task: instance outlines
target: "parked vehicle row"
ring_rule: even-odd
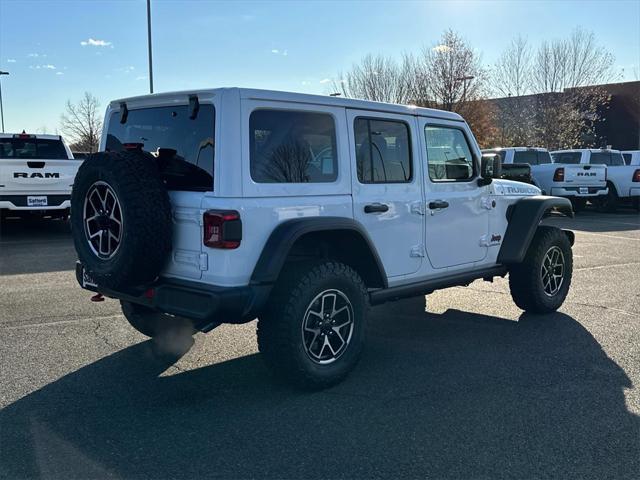
[[[628,165],[621,151],[609,149],[582,149],[562,150],[550,152],[543,148],[519,147],[508,147],[483,150],[484,153],[497,153],[505,166],[526,164],[530,165],[533,183],[541,189],[543,193],[571,199],[575,211],[583,210],[588,200],[606,211],[613,211],[623,202],[629,202],[637,207],[640,196],[640,168],[635,168],[632,163],[640,166],[640,152],[623,152],[628,158]]]
[[[0,215],[47,215],[66,218],[69,214],[72,187],[77,170],[82,162],[76,159],[60,135],[36,135],[24,133],[18,134],[0,134]]]

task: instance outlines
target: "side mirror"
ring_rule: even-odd
[[[486,185],[491,183],[492,179],[497,178],[501,178],[501,172],[502,168],[500,157],[498,154],[483,154],[481,158],[481,162],[480,175],[482,184]]]

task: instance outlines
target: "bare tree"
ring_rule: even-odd
[[[462,37],[452,30],[448,30],[443,33],[440,43],[430,48],[424,48],[416,63],[419,67],[416,98],[418,104],[453,111],[461,110],[466,102],[473,102],[484,97],[486,93],[487,72],[482,68],[480,57],[466,42]]]
[[[518,36],[512,40],[508,47],[501,55],[496,63],[492,73],[492,86],[494,91],[501,96],[505,97],[510,96],[514,96],[518,97],[527,94],[530,88],[532,60],[532,51],[526,39],[522,36]]]
[[[66,112],[61,115],[61,129],[65,135],[71,139],[73,150],[93,152],[98,150],[102,125],[101,113],[98,111],[99,105],[98,99],[89,92],[85,92],[83,98],[75,104],[68,100],[66,104]]]
[[[332,82],[332,89],[347,97],[365,99],[375,101],[395,103],[407,103],[410,96],[409,86],[410,88],[411,77],[406,59],[400,64],[391,58],[380,55],[368,54],[358,64],[354,64],[349,72],[339,74],[339,80]]]
[[[557,39],[550,42],[543,42],[539,48],[533,61],[532,72],[532,89],[534,93],[561,92],[565,89],[595,85],[609,82],[620,77],[614,69],[614,56],[603,47],[598,45],[594,33],[576,27],[568,39]]]

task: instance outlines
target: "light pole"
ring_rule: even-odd
[[[4,118],[3,109],[2,98],[1,85],[1,81],[0,83],[0,116],[2,129],[2,133],[4,133],[5,129],[4,128]],[[0,71],[0,77],[3,75],[9,75],[9,72],[4,71]]]
[[[149,74],[149,83],[150,93],[153,93],[153,78],[152,55],[152,48],[151,25],[151,5],[150,0],[147,0],[147,13],[148,47],[148,52]]]
[[[462,76],[464,77],[459,77],[455,79],[455,80],[464,82],[463,83],[463,93],[461,99],[461,103],[462,103],[466,100],[467,82],[468,80],[469,82],[475,78],[474,76]]]

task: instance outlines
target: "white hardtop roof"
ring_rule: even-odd
[[[248,99],[274,101],[284,101],[298,103],[322,105],[367,110],[410,115],[432,117],[449,120],[464,121],[462,117],[457,113],[435,109],[412,106],[338,97],[278,91],[242,88],[219,88],[215,89],[206,89],[159,93],[113,100],[110,104],[112,108],[118,109],[120,103],[139,102],[149,103],[152,99],[165,103],[172,100],[178,100],[182,103],[187,103],[189,95],[215,96],[224,92],[238,91],[242,99]]]
[[[545,148],[541,147],[497,147],[493,148],[484,149],[481,151],[504,151],[508,150],[521,151],[539,151],[544,152],[549,151]]]
[[[0,138],[13,138],[14,136],[27,135],[31,137],[35,136],[37,139],[50,140],[61,140],[61,135],[45,134],[33,134],[26,132],[24,133],[20,132],[15,133],[0,133]]]
[[[588,152],[595,153],[600,152],[621,153],[619,150],[602,148],[603,149],[569,149],[552,151],[551,153],[577,153]]]

